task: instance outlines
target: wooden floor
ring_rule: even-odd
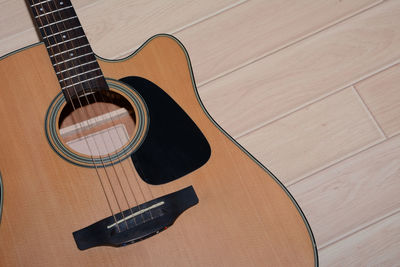
[[[321,266],[400,266],[400,4],[400,0],[303,0],[299,1],[283,0],[205,0],[199,1],[167,0],[72,0],[96,54],[108,58],[120,58],[129,54],[148,38],[157,33],[171,33],[183,42],[190,54],[199,91],[206,108],[219,124],[266,166],[287,186],[301,206],[310,223],[318,245]],[[0,55],[39,41],[23,0],[0,0]]]

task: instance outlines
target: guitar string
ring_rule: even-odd
[[[140,189],[142,195],[145,201],[146,201],[146,197],[142,190],[141,186],[139,185],[138,178],[134,169],[133,163],[128,165],[131,167],[131,168],[137,184]],[[107,110],[107,114],[109,114],[109,118],[110,118],[113,124],[114,127],[115,125],[115,124],[112,117],[109,113],[110,113],[108,106],[105,106]],[[154,198],[153,194],[148,184],[146,182],[147,187],[152,199]],[[120,134],[115,130],[119,139],[119,140],[121,144],[124,142],[122,142]],[[101,97],[103,102],[105,102],[103,94],[100,94]],[[126,138],[129,139],[129,137],[127,133],[125,131],[124,133]],[[127,174],[126,176],[126,172],[124,169],[125,176],[128,182]],[[119,119],[122,115],[120,114],[116,117]],[[113,142],[114,149],[116,150],[115,143]],[[58,10],[58,12],[61,18],[62,17],[60,12]],[[95,102],[97,102],[95,95],[92,96],[95,98]],[[120,160],[117,154],[118,160],[119,162]],[[133,191],[132,193],[131,191],[132,195],[134,195]],[[113,141],[113,140],[111,137],[110,139]],[[130,185],[130,182],[127,183]],[[63,21],[63,25],[65,25]],[[77,50],[75,49],[74,49],[75,51]],[[123,164],[122,167],[124,167]],[[131,190],[133,189],[131,188],[130,188]]]
[[[138,206],[139,211],[142,209],[141,206],[137,200],[136,196],[134,193],[126,171],[121,159],[118,153],[116,153],[117,161],[121,163],[120,166],[122,170],[131,193],[137,206]],[[121,144],[124,144],[119,133],[116,129],[115,123],[110,113],[109,106],[105,104],[106,112],[111,120],[113,126],[116,133]],[[118,182],[122,191],[129,209],[133,215],[133,212],[131,206],[128,201],[123,187],[120,181],[114,165],[112,165],[115,173],[118,178]],[[136,176],[132,166],[130,163],[129,165],[132,169],[133,175],[145,202],[147,201],[146,197],[138,181],[138,177]],[[114,151],[117,151],[117,148],[114,142],[114,138],[112,138],[109,127],[106,130],[111,140],[113,145]],[[59,10],[57,5],[55,5],[58,14],[62,19],[62,16]],[[95,94],[92,95],[94,99],[94,103],[98,102]],[[148,184],[146,184],[150,193],[153,199],[153,195]],[[103,103],[105,103],[104,96],[100,93],[101,98]],[[127,140],[129,140],[129,137],[125,131],[124,133],[126,136]],[[149,211],[151,219],[153,219],[151,210]],[[85,95],[86,100],[89,104],[89,101],[86,94]],[[104,137],[101,135],[104,145],[105,143]],[[109,158],[112,163],[111,155],[108,153]],[[103,105],[100,105],[100,108],[104,111]],[[144,221],[143,214],[141,212],[142,221]],[[78,52],[74,46],[73,51]],[[63,22],[64,28],[66,28],[64,21]],[[68,37],[70,37],[67,31],[66,33]],[[88,79],[88,74],[84,74]],[[81,75],[77,75],[79,80]],[[136,225],[136,220],[134,216],[134,221]],[[94,113],[94,108],[92,105],[92,109]],[[119,119],[121,115],[118,115],[118,119]],[[86,90],[83,88],[84,92]]]
[[[125,219],[125,215],[119,203],[113,187],[111,183],[111,180],[104,163],[103,159],[100,154],[100,151],[99,147],[95,138],[93,138],[97,151],[99,155],[99,158],[103,167],[112,190],[117,203],[117,205],[124,220],[126,227],[129,228],[127,223]],[[83,109],[83,106],[76,89],[74,85],[73,87],[78,101],[81,109]],[[87,94],[83,86],[83,84],[81,84],[87,102],[90,103],[87,97]],[[62,60],[61,62],[66,66],[63,55],[63,53],[60,54]],[[53,17],[54,22],[58,22],[54,15],[54,12],[51,12],[51,16]],[[50,11],[51,11],[51,7],[49,2],[47,2],[47,6],[49,10]],[[55,23],[54,25],[56,26],[58,32],[60,32],[60,30],[57,24],[59,23]],[[68,47],[64,41],[63,45],[66,49],[67,51]],[[89,152],[92,154],[88,141],[87,143],[89,150]],[[53,30],[50,26],[50,30],[53,36],[54,33]],[[57,5],[53,2],[52,2],[56,8],[57,11]],[[56,38],[54,35],[53,37],[54,39],[57,44],[57,42]],[[62,50],[61,49],[59,45],[57,45],[59,49],[60,52]],[[117,176],[118,181],[119,183],[119,178],[116,172],[115,172]],[[43,12],[45,12],[42,3],[41,6],[43,8]],[[71,97],[70,96],[71,102],[71,104],[73,103],[72,100],[73,101]],[[85,135],[83,139],[87,140]],[[126,200],[125,192],[123,192],[125,198]],[[103,143],[105,143],[104,138],[103,139]],[[114,171],[115,171],[115,167],[113,165]],[[128,202],[127,203],[129,209],[129,205],[130,206]],[[72,71],[68,71],[69,74]],[[79,75],[77,79],[80,79]],[[67,89],[67,93],[69,94],[69,92]],[[45,16],[47,19],[47,14]],[[68,38],[69,40],[69,34],[68,36],[67,34]],[[87,114],[89,114],[88,111]],[[111,157],[110,160],[111,162]]]
[[[146,197],[141,187],[137,177],[132,166],[134,162],[130,161],[129,160],[128,165],[132,168],[132,172],[137,185],[143,197],[145,203],[147,201]],[[124,174],[126,180],[129,186],[129,188],[136,201],[136,197],[134,193],[126,171],[122,161],[121,162],[118,156],[117,156]],[[114,120],[110,114],[110,110],[109,110],[108,106],[106,106],[107,112],[108,113],[112,123],[115,126]],[[142,209],[141,204],[137,201],[138,210],[140,211]],[[119,133],[115,130],[119,139],[120,143],[122,143],[122,141]],[[129,140],[129,137],[126,131],[122,132],[124,133],[126,139]],[[144,220],[145,222],[143,213],[140,214],[143,222]],[[151,219],[153,219],[152,213],[150,209],[149,211]],[[152,197],[152,194],[149,186],[146,182],[149,191]],[[123,114],[119,114],[117,118],[119,120],[122,115]],[[102,97],[102,101],[105,102],[102,94],[99,95]],[[115,145],[113,141],[113,139],[112,142],[115,150]],[[110,138],[111,140],[111,136],[110,134]],[[153,199],[153,197],[150,198]]]
[[[103,183],[97,166],[94,161],[93,157],[91,155],[91,159],[95,168],[98,179],[100,182],[103,191],[105,196],[111,213],[117,226],[118,231],[120,232],[120,227],[115,215],[111,206],[111,203],[106,193],[104,184]],[[43,31],[44,34],[47,40],[46,42],[50,44],[50,43],[48,39],[48,35],[43,22],[41,18],[39,16],[38,19],[39,23],[39,27],[42,27]],[[29,0],[30,6],[35,9],[37,15],[38,13],[39,15],[39,11],[37,7],[38,5],[30,0]],[[74,110],[76,110],[76,108],[74,104],[73,103],[72,98],[68,91],[67,90],[68,96]],[[59,69],[61,77],[64,79],[64,75],[61,71],[61,67],[60,66],[56,67]],[[55,54],[52,47],[50,46],[49,46],[52,53]],[[87,145],[88,145],[89,149],[90,150],[91,150],[89,146],[88,141],[84,138]],[[55,62],[57,62],[56,58],[55,60],[54,58]],[[50,29],[52,33],[52,29],[50,28]],[[55,40],[57,44],[57,40],[55,39]]]
[[[100,176],[99,172],[96,166],[95,167],[96,173],[101,185],[101,186],[106,198],[108,206],[112,215],[117,226],[118,231],[120,231],[120,228],[115,216],[112,210],[111,206],[110,201],[108,198],[108,197],[105,192],[105,188]],[[43,26],[45,26],[44,25],[41,19],[39,17],[39,21],[38,25],[43,28],[44,36],[45,34],[47,38],[47,33]],[[35,5],[36,4],[31,1],[29,0],[29,2],[32,9],[33,7],[38,15],[39,13],[36,7],[34,8]],[[53,49],[51,46],[50,49],[54,55]],[[71,101],[72,100],[70,95],[68,93],[68,95]],[[91,158],[93,163],[94,165],[94,161],[93,158]],[[75,111],[75,108],[73,104],[73,108]],[[57,68],[61,71],[60,67]],[[61,76],[63,77],[63,75],[61,72]],[[85,141],[87,142],[86,139]],[[71,102],[72,104],[72,101]]]
[[[131,184],[128,178],[127,172],[124,165],[123,165],[119,155],[117,152],[117,161],[121,163],[121,168],[124,174],[127,183],[135,202],[138,207],[139,211],[141,210],[141,206],[137,200],[136,196],[133,192]],[[131,211],[131,214],[134,214],[128,200],[123,186],[119,178],[119,176],[113,163],[111,159],[111,156],[108,152],[108,156],[112,165],[112,167],[117,178],[120,187],[123,194],[129,210]],[[146,203],[146,197],[138,181],[138,178],[135,173],[132,165],[129,164],[132,169],[132,172],[139,189],[142,194],[144,200]],[[111,135],[110,130],[111,129],[107,129],[107,132],[113,145],[115,152],[117,149],[114,140]],[[114,127],[115,123],[110,114],[110,110],[106,104],[107,113]],[[116,133],[121,144],[123,143],[120,134],[115,130]],[[57,5],[55,3],[56,10],[61,19],[62,17]],[[149,192],[153,199],[153,195],[148,184],[146,184]],[[95,103],[98,102],[94,93],[92,95],[94,99]],[[85,95],[86,100],[89,104],[89,100],[86,93]],[[100,135],[103,141],[103,144],[105,144],[104,136]],[[151,219],[153,219],[151,209],[149,212]],[[102,98],[105,103],[103,94],[99,94]],[[142,214],[141,213],[142,221],[145,221]],[[56,18],[52,12],[53,19]],[[136,218],[134,218],[134,222],[136,225]],[[64,28],[67,28],[63,21]],[[71,49],[76,52],[76,48]],[[68,31],[67,33],[68,37],[70,37]],[[86,78],[88,77],[88,74],[85,74]],[[85,92],[85,88],[83,87],[83,91]],[[92,107],[93,113],[94,111],[94,107]],[[81,75],[78,75],[79,80]],[[128,134],[124,132],[126,136]],[[58,28],[58,25],[55,26]],[[129,136],[126,137],[129,139]],[[100,106],[101,108],[104,106]]]
[[[123,165],[122,164],[123,171],[127,182],[136,203],[139,203],[137,202],[135,194],[134,194],[125,169]],[[139,183],[138,184],[138,179],[135,173],[134,168],[131,164],[129,164],[131,168],[137,184],[146,202],[146,198]],[[109,135],[111,140],[112,140],[115,151],[116,149],[115,144],[113,139],[110,134],[109,129],[108,131]],[[153,195],[151,190],[150,189],[148,184],[146,184],[149,192],[153,199]],[[128,205],[130,209],[130,207],[129,203],[126,198],[125,192],[123,192],[124,195]],[[117,131],[117,135],[120,140],[121,144],[122,142],[120,135]],[[118,180],[121,190],[124,190],[122,186],[120,181]],[[115,124],[110,114],[110,117],[113,123],[114,126]],[[118,175],[116,171],[114,167],[115,174]],[[152,214],[150,210],[150,215],[152,218]],[[58,12],[60,16],[61,18],[61,16],[60,12]],[[94,102],[97,102],[96,98]],[[140,205],[138,205],[140,211]],[[136,219],[134,219],[134,220],[136,224]],[[86,98],[89,103],[87,96]],[[104,101],[105,103],[104,98],[103,98],[103,103]],[[103,144],[104,142],[104,136],[103,139]],[[63,23],[65,28],[66,28],[64,23]],[[53,17],[55,19],[54,14]],[[69,95],[69,91],[67,91],[68,93]],[[101,93],[100,95],[103,97]],[[119,156],[118,159],[120,161]],[[143,216],[142,214],[142,218],[143,220]],[[57,24],[56,27],[58,28]],[[80,105],[82,106],[81,102]],[[124,134],[127,135],[127,133]],[[112,187],[111,183],[110,184]],[[132,214],[132,209],[131,212]]]
[[[98,170],[97,166],[95,165],[93,157],[91,157],[93,164],[96,170],[97,176],[101,184],[102,188],[103,191],[107,200],[108,205],[115,222],[117,223],[117,221],[112,209],[111,206],[110,202],[107,195],[105,191],[105,188]],[[47,32],[45,29],[44,23],[43,23],[42,19],[39,18],[39,21],[42,27],[44,34],[46,37],[48,43],[50,44],[50,43],[47,36]],[[71,95],[70,96],[69,91],[67,91],[69,99],[70,99],[73,109],[74,110],[76,110],[76,108],[74,104],[73,103]],[[91,149],[86,138],[84,138],[85,141],[89,148],[90,151]],[[39,16],[40,13],[37,8],[36,6],[35,8],[36,12]],[[54,55],[54,51],[52,47],[50,47],[50,49]],[[117,226],[119,232],[120,230],[119,224],[118,223]],[[50,30],[53,35],[53,33],[52,28],[50,26]],[[42,10],[44,10],[42,4],[41,6]],[[62,72],[61,74],[62,78],[64,79]],[[55,59],[54,60],[57,64],[57,60]],[[61,72],[61,68],[59,67],[58,68]],[[55,38],[55,42],[57,43],[57,41]],[[92,151],[89,152],[92,154]]]

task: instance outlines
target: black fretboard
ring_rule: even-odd
[[[39,31],[45,44],[56,74],[59,81],[66,100],[69,101],[75,97],[90,94],[98,90],[108,89],[107,84],[86,36],[70,0],[28,0],[28,4],[31,9]]]

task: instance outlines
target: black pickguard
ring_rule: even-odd
[[[133,162],[139,174],[144,181],[150,184],[157,185],[166,183],[179,178],[199,168],[207,162],[211,154],[211,149],[208,142],[198,127],[178,104],[160,88],[150,81],[140,77],[126,77],[120,80],[131,86],[142,96],[145,101],[149,111],[150,122],[148,132],[142,144],[131,156]]]

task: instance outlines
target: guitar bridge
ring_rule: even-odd
[[[80,250],[85,250],[97,246],[112,246],[117,247],[135,243],[157,234],[172,225],[179,215],[189,208],[197,204],[198,199],[192,185],[181,190],[152,200],[122,212],[106,218],[73,233],[73,236],[77,245]]]

